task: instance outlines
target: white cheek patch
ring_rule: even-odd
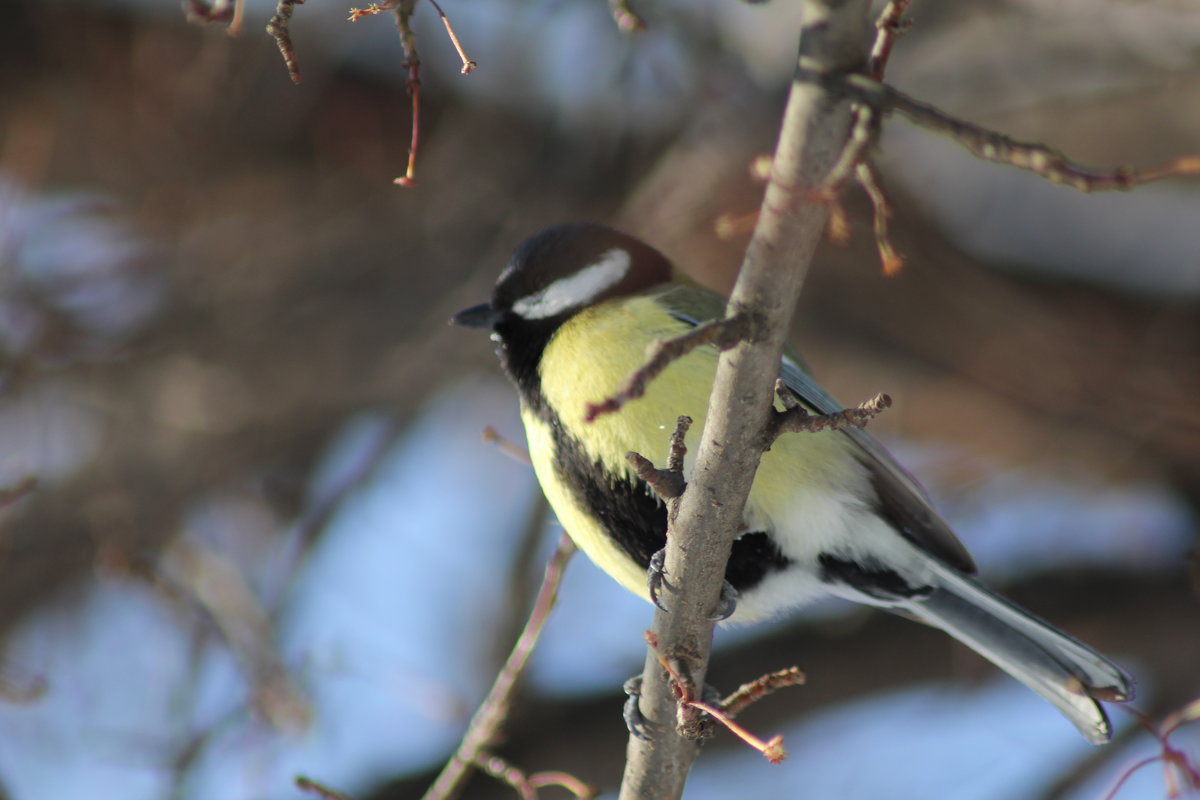
[[[515,302],[512,307],[514,312],[525,319],[543,319],[555,316],[572,307],[585,305],[622,280],[629,270],[631,263],[630,255],[626,250],[615,248],[606,252],[594,263],[567,277],[554,281],[539,291]]]

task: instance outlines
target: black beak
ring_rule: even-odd
[[[463,310],[454,315],[449,322],[453,325],[474,328],[491,328],[501,319],[501,312],[496,311],[489,303],[484,303]]]

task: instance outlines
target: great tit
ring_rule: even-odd
[[[663,503],[625,459],[630,450],[650,457],[662,453],[680,415],[689,415],[701,431],[719,354],[713,346],[702,347],[676,361],[650,383],[643,397],[587,422],[586,406],[608,399],[646,359],[648,347],[724,315],[724,300],[718,294],[678,283],[671,261],[647,243],[598,223],[572,223],[548,228],[521,242],[499,278],[490,301],[457,313],[452,324],[491,330],[503,368],[516,386],[535,473],[560,523],[591,560],[633,593],[648,597],[647,567],[666,541],[667,514]],[[899,612],[942,629],[1051,702],[1095,745],[1111,737],[1110,723],[1097,700],[1124,701],[1133,698],[1132,678],[1107,658],[990,591],[973,578],[974,562],[918,484],[871,435],[858,428],[785,435],[763,454],[725,574],[738,599],[731,622],[754,622],[829,595]],[[787,353],[779,371],[784,384],[809,410],[828,414],[841,408],[809,375],[795,355]],[[691,452],[684,466],[685,481],[692,467]]]

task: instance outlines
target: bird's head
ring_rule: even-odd
[[[492,328],[504,339],[506,328],[529,325],[556,327],[578,311],[605,300],[633,294],[671,280],[671,263],[660,252],[634,237],[598,223],[581,222],[558,225],[543,230],[525,240],[517,247],[497,283],[490,301],[464,310],[453,317],[450,323],[467,327]]]

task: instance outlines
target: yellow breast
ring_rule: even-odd
[[[564,324],[547,346],[541,361],[541,388],[546,399],[590,459],[615,476],[634,476],[624,454],[635,450],[660,465],[665,461],[669,437],[680,414],[694,419],[684,477],[690,473],[697,438],[702,429],[718,356],[715,347],[702,347],[673,363],[649,385],[645,395],[613,413],[585,422],[586,406],[611,396],[646,359],[649,347],[657,341],[672,338],[691,329],[648,296],[601,304],[584,311]],[[748,530],[773,530],[783,516],[793,512],[794,486],[815,490],[839,481],[844,485],[854,467],[839,434],[824,433],[784,436],[763,458],[744,514]],[[601,523],[576,503],[555,472],[553,434],[546,422],[522,411],[534,466],[548,499],[568,533],[596,564],[633,592],[646,596],[646,572],[611,542]]]

